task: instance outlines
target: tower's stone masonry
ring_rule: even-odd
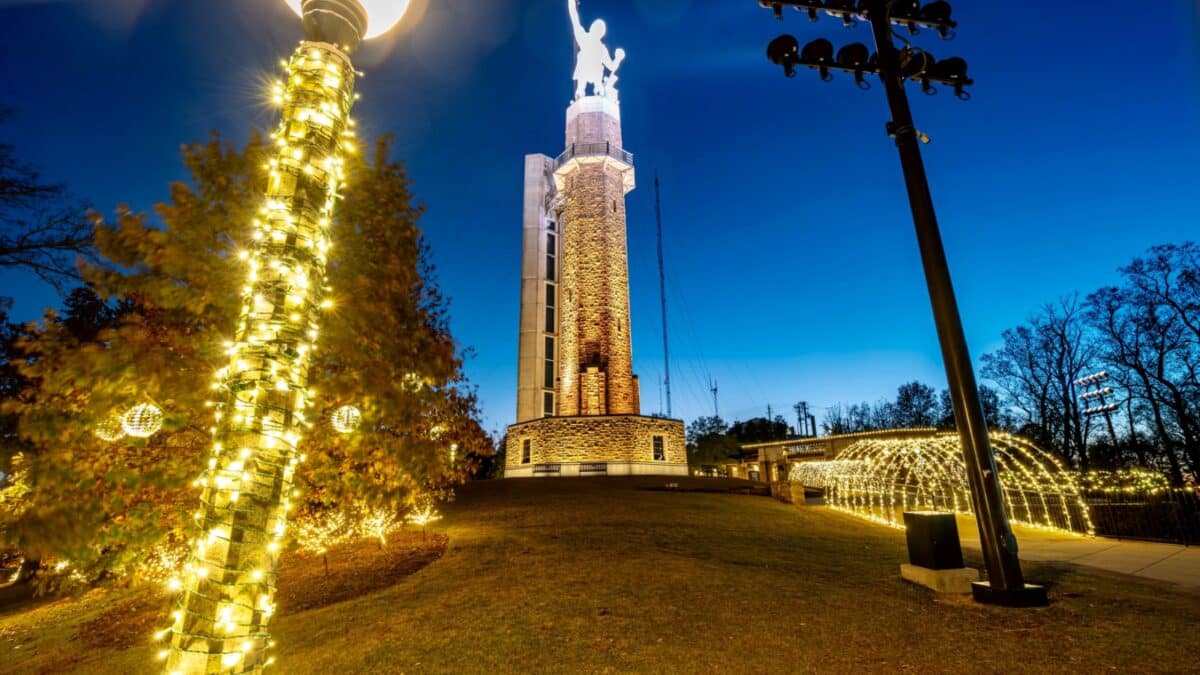
[[[623,151],[619,107],[612,101],[599,97],[588,97],[575,102],[567,111],[566,151],[554,177],[557,188],[562,195],[563,251],[561,290],[564,301],[560,328],[558,410],[560,416],[583,415],[639,414],[638,383],[632,371],[625,196],[634,186],[634,170],[629,156]]]
[[[598,475],[687,475],[687,461],[683,421],[637,416],[606,416],[602,417],[547,418],[510,426],[508,430],[506,477]],[[656,457],[656,436],[661,452]],[[528,443],[529,454],[524,454]]]
[[[518,423],[508,428],[506,476],[687,475],[687,458],[682,421],[640,416],[639,383],[632,369],[628,259],[625,196],[636,186],[632,156],[623,150],[619,107],[614,99],[590,95],[576,100],[567,111],[566,151],[553,162],[553,186],[543,185],[537,175],[526,176],[527,198],[536,204],[540,194],[551,213],[540,214],[556,224],[556,230],[531,232],[527,223],[526,271],[548,252],[535,248],[551,234],[561,243],[556,286],[552,274],[532,278],[538,287],[555,285],[557,305],[535,304],[535,295],[522,299],[522,338],[538,316],[555,317],[555,326],[546,326],[541,334],[548,347],[545,354],[522,355],[520,382],[544,383],[556,373],[554,393],[541,391],[544,401],[553,396],[555,410],[538,419],[529,419],[535,399],[522,393]],[[556,356],[550,357],[550,338],[554,338]],[[536,212],[527,206],[527,219]],[[544,377],[536,368],[546,366]]]
[[[631,169],[606,156],[599,161],[563,167],[555,177],[564,184],[562,291],[565,302],[560,330],[559,415],[582,415],[636,414],[640,412],[632,368],[625,212],[624,171]]]

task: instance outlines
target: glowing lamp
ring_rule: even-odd
[[[336,36],[337,42],[353,49],[363,40],[367,40],[383,35],[396,26],[403,17],[409,5],[409,0],[285,0],[286,4],[304,19],[306,31],[310,33],[310,39],[318,39],[314,31],[325,37]]]
[[[122,425],[122,416],[114,414],[97,424],[94,433],[95,436],[105,442],[112,443],[117,441],[124,437],[126,433]]]
[[[358,429],[361,423],[361,412],[354,406],[346,405],[335,410],[331,417],[331,424],[335,431],[344,434],[348,434],[352,433]]]
[[[152,403],[143,403],[131,408],[121,417],[120,424],[125,434],[137,438],[148,438],[156,433],[161,429],[163,420],[163,411]]]

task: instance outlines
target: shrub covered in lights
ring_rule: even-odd
[[[435,495],[423,492],[414,494],[410,501],[409,510],[405,517],[406,522],[415,525],[424,529],[431,523],[441,519],[441,516],[437,509],[437,500]]]
[[[789,478],[806,486],[824,489],[826,505],[887,525],[903,527],[903,511],[928,509],[968,514],[972,511],[961,442],[957,433],[944,433],[922,438],[900,439],[864,439],[851,444],[833,461],[796,463]],[[1082,499],[1074,475],[1066,470],[1054,457],[1024,439],[995,431],[991,437],[1007,512],[1014,522],[1036,527],[1090,534],[1093,529],[1087,506]]]
[[[146,215],[120,209],[114,222],[97,222],[96,247],[108,265],[84,269],[85,278],[105,297],[125,308],[119,321],[88,342],[73,336],[61,323],[49,322],[23,347],[39,358],[20,365],[31,386],[21,398],[5,402],[5,411],[19,418],[30,490],[19,509],[0,509],[0,544],[15,544],[33,558],[69,560],[85,579],[124,574],[160,557],[155,546],[190,539],[196,507],[195,481],[211,450],[210,428],[214,425],[214,372],[229,364],[227,341],[242,310],[240,295],[252,261],[238,263],[239,253],[249,248],[267,179],[271,140],[255,137],[240,151],[216,138],[184,148],[184,162],[192,180],[170,186],[170,200],[158,206],[155,224]],[[444,300],[428,279],[427,257],[403,166],[389,160],[390,144],[381,140],[370,153],[347,156],[345,172],[351,186],[339,204],[335,262],[328,267],[328,300],[312,365],[323,373],[311,391],[310,424],[300,449],[309,458],[296,475],[297,488],[324,503],[375,506],[403,503],[411,491],[452,478],[448,451],[452,442],[460,444],[459,458],[490,454],[490,441],[479,425],[475,399],[462,380],[461,363],[447,325]],[[162,411],[161,428],[147,439],[130,437],[120,427],[120,414],[149,399]],[[352,434],[337,433],[327,422],[335,410],[349,400],[361,411],[361,426]],[[436,441],[427,433],[434,424],[445,424],[445,434]],[[471,463],[460,461],[453,470],[465,475]]]
[[[310,504],[295,519],[292,530],[294,543],[299,550],[325,558],[326,572],[328,568],[327,556],[330,549],[338,545],[358,539],[375,539],[381,548],[386,545],[388,535],[401,526],[401,516],[399,507],[354,508],[346,509]]]
[[[1103,496],[1117,494],[1157,495],[1168,492],[1172,489],[1169,481],[1165,475],[1159,472],[1140,467],[1130,467],[1113,471],[1103,470],[1092,470],[1080,474],[1080,485],[1085,494],[1095,494]]]

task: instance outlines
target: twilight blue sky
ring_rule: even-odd
[[[609,21],[609,44],[630,53],[622,74],[624,141],[637,158],[640,188],[629,196],[629,224],[634,347],[645,413],[659,410],[662,361],[654,245],[653,170],[662,174],[668,265],[674,413],[686,419],[712,412],[707,378],[719,381],[721,415],[736,419],[764,414],[768,404],[791,419],[791,404],[805,398],[821,411],[836,400],[876,400],[910,377],[945,384],[896,153],[883,131],[887,115],[881,87],[860,93],[846,77],[826,85],[807,72],[790,81],[764,59],[765,44],[782,31],[845,42],[870,40],[866,28],[847,30],[830,18],[813,25],[792,11],[781,25],[753,0],[583,0],[582,16]],[[1059,295],[1115,282],[1115,268],[1150,245],[1198,237],[1200,195],[1195,176],[1200,150],[1200,21],[1195,0],[1166,0],[1150,3],[1020,0],[1002,3],[958,1],[959,39],[944,44],[931,34],[917,38],[936,56],[963,55],[978,83],[971,102],[912,94],[919,127],[934,139],[925,154],[970,342],[976,357],[996,346],[1000,332]],[[420,0],[403,28],[361,54],[363,102],[356,112],[364,135],[396,133],[400,158],[408,162],[442,287],[452,299],[453,333],[477,353],[466,367],[481,393],[488,430],[499,429],[515,417],[516,343],[523,154],[560,152],[574,57],[564,0]],[[167,182],[183,177],[177,149],[213,129],[240,141],[252,127],[273,127],[273,112],[261,103],[263,84],[300,32],[281,0],[0,0],[0,101],[19,113],[0,133],[26,158],[103,211],[125,202],[143,210],[167,196]],[[16,296],[16,316],[32,320],[56,297],[30,277],[0,273],[0,296]]]

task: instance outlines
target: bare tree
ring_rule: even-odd
[[[1113,287],[1100,290],[1089,297],[1089,319],[1099,335],[1103,358],[1111,365],[1114,378],[1138,405],[1129,407],[1129,414],[1148,413],[1150,425],[1159,442],[1160,451],[1167,461],[1173,478],[1177,481],[1182,480],[1182,469],[1177,452],[1178,443],[1170,429],[1168,412],[1162,402],[1157,383],[1165,374],[1162,369],[1165,364],[1162,354],[1165,344],[1161,331],[1155,334],[1156,324],[1138,316],[1128,291]]]
[[[86,207],[71,201],[62,185],[45,182],[35,170],[17,157],[14,146],[0,143],[0,268],[21,268],[31,271],[61,292],[66,284],[79,280],[76,261],[80,257],[91,258],[93,226],[88,216]],[[0,109],[0,123],[11,114],[5,109]]]
[[[835,403],[827,408],[822,421],[822,427],[827,435],[836,435],[850,432],[850,426],[849,416],[844,406],[840,403]]]
[[[1133,400],[1128,408],[1130,414],[1141,414],[1145,425],[1158,440],[1159,455],[1166,459],[1171,473],[1178,482],[1182,477],[1184,460],[1193,472],[1200,471],[1200,365],[1200,246],[1188,242],[1180,245],[1156,246],[1120,270],[1125,280],[1124,286],[1103,289],[1089,296],[1089,319],[1100,337],[1106,359],[1113,363],[1114,377],[1128,389]],[[1131,419],[1131,436],[1136,436],[1136,428]]]
[[[1017,426],[1040,443],[1048,446],[1052,444],[1057,431],[1057,421],[1052,408],[1052,385],[1045,355],[1048,348],[1039,318],[1033,317],[1028,324],[1009,329],[1002,333],[1003,345],[998,351],[982,356],[982,375],[994,381],[1004,393],[1007,401],[1018,415]]]
[[[897,398],[894,407],[894,422],[897,427],[915,427],[930,426],[936,423],[938,402],[937,391],[932,387],[918,381],[913,381],[900,386],[897,391]]]
[[[1095,344],[1089,335],[1082,307],[1076,295],[1045,306],[1024,325],[1004,331],[1002,349],[983,357],[983,374],[1002,388],[1013,405],[1024,417],[1024,428],[1040,442],[1048,445],[1086,468],[1089,462],[1084,434],[1083,412],[1074,382],[1097,364]]]

